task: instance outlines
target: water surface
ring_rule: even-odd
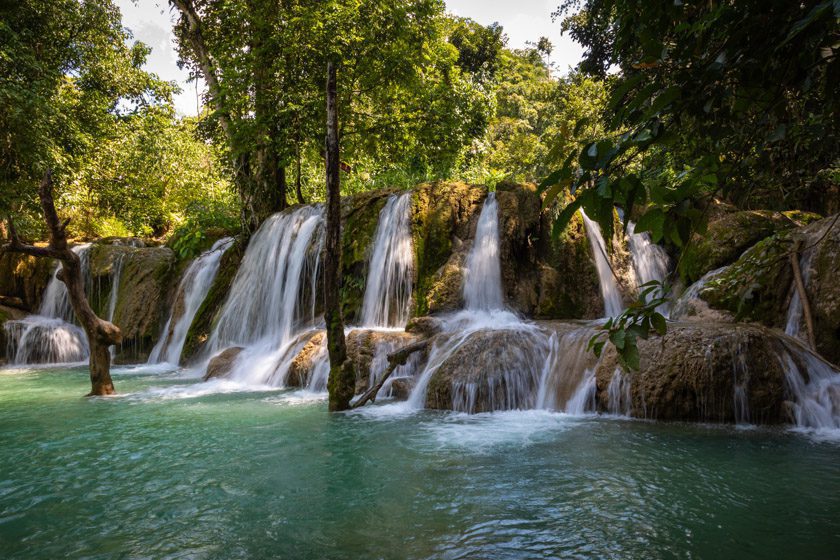
[[[428,412],[407,414],[388,406],[363,413],[328,415],[322,396],[271,390],[242,392],[233,384],[197,384],[180,373],[139,368],[115,373],[119,398],[81,399],[88,386],[84,368],[0,372],[0,555],[4,558],[474,558],[596,557],[693,558],[830,558],[840,551],[840,444],[789,431],[667,424],[594,417],[573,417],[536,411],[469,416]]]

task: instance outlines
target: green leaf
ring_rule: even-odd
[[[651,322],[653,327],[660,336],[664,336],[667,331],[667,323],[665,318],[661,313],[655,312],[651,317]]]
[[[653,241],[658,242],[663,236],[665,219],[665,215],[662,209],[654,207],[650,209],[644,214],[639,219],[635,226],[635,233],[650,232]]]
[[[568,204],[560,213],[554,223],[552,229],[552,237],[555,239],[559,238],[560,234],[564,231],[574,215],[580,208],[583,202],[583,197],[580,196]]]

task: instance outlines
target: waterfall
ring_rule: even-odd
[[[650,236],[647,232],[635,233],[635,225],[632,221],[628,221],[627,226],[628,243],[637,280],[640,286],[648,282],[654,281],[663,282],[669,276],[670,258],[663,248],[656,244],[652,243]],[[658,311],[668,317],[669,305],[665,303],[659,306]]]
[[[410,302],[412,292],[414,257],[410,223],[411,211],[411,193],[407,192],[399,196],[391,194],[379,215],[379,219],[374,239],[374,248],[367,276],[367,281],[361,314],[361,325],[367,327],[404,327],[409,320]]]
[[[251,384],[264,384],[272,380],[283,380],[275,372],[299,330],[315,322],[313,301],[318,295],[312,290],[316,285],[323,239],[323,208],[319,206],[304,206],[292,210],[276,214],[264,222],[251,240],[209,341],[208,346],[210,352],[216,352],[232,346],[241,346],[245,348],[236,361],[230,378]]]
[[[630,382],[623,374],[621,368],[616,368],[607,389],[608,401],[608,410],[610,414],[624,416],[630,416],[632,400],[631,399],[631,389]]]
[[[207,251],[203,253],[190,264],[179,283],[176,295],[176,302],[165,325],[160,338],[150,354],[148,363],[153,364],[165,362],[175,365],[179,364],[181,354],[189,328],[198,310],[210,289],[218,271],[222,256],[233,243],[233,238],[228,237],[219,240]]]
[[[10,364],[16,365],[79,362],[85,360],[89,354],[88,342],[84,331],[74,323],[74,314],[66,286],[58,277],[62,264],[58,262],[45,290],[38,314],[28,316],[21,320],[7,321],[4,325],[7,341],[7,354]],[[79,256],[82,278],[87,282],[89,274],[89,260],[90,244],[82,244],[71,249]]]
[[[572,414],[581,414],[594,411],[596,357],[588,348],[589,341],[597,332],[595,325],[585,325],[561,334],[555,332],[550,339],[551,349],[545,362],[537,397],[536,408],[565,412]]]
[[[67,289],[64,283],[57,278],[62,266],[58,261],[46,288],[38,314],[43,317],[61,319],[66,322],[70,323],[74,322],[74,316]],[[87,280],[89,272],[89,253],[92,245],[88,243],[73,247],[72,251],[78,255],[80,260],[80,267],[83,280]]]
[[[125,254],[120,254],[114,263],[111,271],[109,300],[107,314],[107,319],[109,322],[113,322],[119,295],[119,289]]]
[[[708,282],[712,280],[727,270],[728,265],[708,272],[698,280],[686,289],[673,305],[670,311],[670,318],[673,320],[684,320],[693,316],[702,316],[704,311],[709,309],[700,296],[700,293]]]
[[[592,250],[599,278],[599,282],[605,308],[605,316],[610,317],[619,315],[623,309],[622,297],[607,257],[606,246],[599,225],[588,217],[581,208],[580,213],[583,219],[586,231]]]
[[[37,315],[32,315],[20,320],[8,321],[4,324],[7,341],[7,354],[10,364],[15,365],[82,362],[89,356],[88,342],[84,332],[80,327],[57,318],[50,318]]]
[[[840,372],[812,352],[794,343],[789,343],[787,352],[780,359],[784,368],[788,388],[794,397],[792,408],[795,423],[798,427],[823,430],[840,430]]]
[[[476,332],[488,329],[521,326],[521,322],[516,316],[504,309],[499,252],[498,221],[498,207],[494,193],[489,193],[480,212],[474,241],[466,261],[465,279],[462,288],[466,309],[444,320],[443,331],[454,333],[434,345],[430,352],[428,360],[409,397],[408,406],[412,408],[424,408],[427,388],[431,378],[441,365]]]
[[[495,193],[491,192],[487,196],[480,215],[473,246],[467,258],[463,293],[466,309],[475,311],[482,310],[486,311],[503,309],[504,305],[499,254],[498,209]]]

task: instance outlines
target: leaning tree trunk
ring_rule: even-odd
[[[60,221],[54,206],[52,176],[49,170],[45,175],[39,190],[39,196],[49,234],[49,242],[46,248],[23,244],[19,239],[10,217],[8,223],[9,243],[0,248],[0,252],[13,252],[26,254],[37,257],[47,257],[60,260],[63,266],[57,278],[65,283],[73,310],[87,335],[90,349],[90,368],[91,390],[88,396],[99,396],[115,394],[115,390],[110,375],[110,357],[109,346],[121,343],[122,334],[119,328],[107,321],[100,319],[91,308],[85,293],[80,258],[69,248],[65,229],[70,220]]]
[[[324,276],[325,316],[330,364],[329,385],[329,409],[333,411],[348,410],[355,389],[355,374],[353,362],[347,359],[346,343],[340,301],[340,280],[341,258],[340,236],[341,232],[340,199],[338,117],[336,103],[336,70],[334,64],[329,62],[327,68],[326,104],[327,108],[326,159],[326,175],[327,197]]]

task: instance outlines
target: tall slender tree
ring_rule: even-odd
[[[347,356],[340,296],[341,271],[341,239],[339,130],[336,85],[336,66],[331,60],[327,65],[326,96],[326,107],[327,119],[325,148],[327,197],[324,279],[325,317],[327,331],[330,371],[328,384],[329,394],[329,409],[334,412],[348,409],[355,390],[355,373],[353,363]]]

